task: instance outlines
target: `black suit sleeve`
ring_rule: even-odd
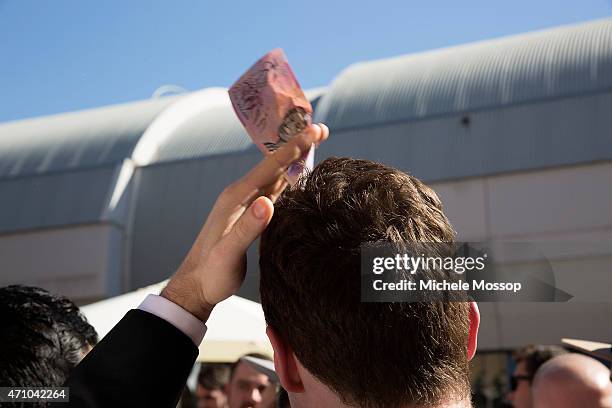
[[[197,356],[198,350],[189,337],[170,323],[150,313],[140,310],[131,310],[124,317],[105,337],[73,370],[66,384],[69,389],[70,407],[175,407]],[[60,404],[65,408],[67,404]]]

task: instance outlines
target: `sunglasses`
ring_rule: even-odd
[[[515,391],[517,389],[519,381],[523,380],[526,381],[530,381],[534,378],[532,376],[524,375],[514,375],[510,377],[510,387],[511,391]]]

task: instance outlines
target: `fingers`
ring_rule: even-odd
[[[197,273],[201,282],[201,303],[211,306],[230,296],[238,290],[246,272],[245,255],[248,248],[260,235],[271,221],[274,210],[273,200],[277,199],[287,185],[284,174],[292,163],[301,158],[313,145],[317,146],[328,138],[329,130],[324,124],[310,125],[306,130],[273,153],[268,155],[261,162],[239,181],[227,187],[217,200],[203,228],[181,268],[191,282]],[[207,317],[206,313],[200,313],[202,321]]]
[[[229,262],[234,262],[244,255],[249,246],[255,241],[264,230],[269,223],[272,217],[274,209],[272,201],[266,197],[258,197],[243,213],[240,217],[234,224],[229,233],[224,236],[219,243],[217,255]]]
[[[263,196],[268,197],[274,203],[288,184],[283,176],[288,166],[299,158],[314,144],[319,144],[326,140],[329,134],[329,129],[323,124],[311,125],[307,130],[294,138],[272,154],[268,155],[244,177],[226,188],[215,204],[203,229],[204,236],[213,237],[213,241],[225,232],[227,226],[234,223],[221,223],[213,220],[226,219],[228,214],[240,214],[258,197]]]
[[[300,158],[306,152],[310,149],[313,144],[321,144],[330,134],[326,125],[313,125],[284,145],[275,152],[267,156],[240,181],[248,187],[260,191],[274,183],[283,175],[289,165]]]
[[[317,147],[324,141],[328,138],[329,134],[329,129],[326,125],[322,123],[320,123],[316,124],[320,127],[322,131],[321,140],[320,142],[316,143],[316,147]]]
[[[274,204],[287,186],[288,184],[287,180],[284,177],[280,179],[272,186],[268,190],[264,191],[264,195],[268,197]]]

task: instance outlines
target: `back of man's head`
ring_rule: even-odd
[[[432,242],[453,242],[454,231],[443,213],[439,199],[433,191],[417,179],[391,167],[369,161],[344,158],[330,158],[321,163],[295,187],[287,190],[275,205],[275,213],[260,242],[261,299],[267,322],[291,348],[302,365],[346,403],[364,407],[432,406],[445,401],[469,398],[468,341],[470,307],[466,302],[360,303],[360,246],[364,243],[380,242],[405,243]]]
[[[597,360],[580,354],[568,353],[554,358],[548,361],[539,368],[534,379],[533,392],[533,398],[534,406],[540,408],[612,408],[612,384],[610,380],[610,370]]]
[[[67,378],[70,371],[82,358],[91,347],[97,343],[97,334],[94,328],[88,323],[75,304],[67,298],[54,295],[40,288],[17,285],[0,288],[0,320],[2,324],[0,335],[0,386],[26,387],[61,386]]]
[[[562,347],[554,345],[528,345],[519,349],[514,353],[514,357],[516,364],[512,377],[511,387],[506,397],[513,407],[518,408],[531,408],[533,404],[531,385],[535,374],[541,365],[556,356],[568,353]]]

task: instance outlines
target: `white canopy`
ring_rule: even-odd
[[[272,349],[265,333],[266,326],[262,308],[260,304],[237,296],[233,296],[216,306],[206,324],[208,329],[203,342],[200,346],[198,361],[203,362],[233,362],[245,354],[256,352],[272,356]],[[159,294],[167,282],[165,281],[129,293],[84,306],[81,310],[87,318],[89,322],[97,331],[100,338],[104,337],[130,309],[137,308],[148,294]]]

